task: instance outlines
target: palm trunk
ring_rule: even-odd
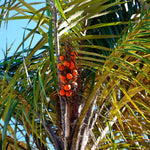
[[[70,140],[69,141],[70,135],[70,108],[69,104],[65,98],[61,98],[60,96],[60,102],[61,116],[61,120],[62,132],[63,140],[62,138],[63,142],[63,149],[66,150],[68,149],[68,147]],[[55,43],[56,57],[56,61],[58,64],[58,58],[60,54],[59,45],[58,30],[57,15],[57,13],[55,1],[53,1],[53,11],[54,27],[54,37]],[[57,68],[57,72],[59,72],[58,70]]]

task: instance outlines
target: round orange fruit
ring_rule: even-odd
[[[71,85],[70,84],[66,84],[64,87],[65,92],[66,91],[69,91],[71,89]]]
[[[74,75],[72,76],[77,76],[78,75],[78,71],[75,69],[74,69],[72,74]]]
[[[64,61],[64,56],[61,55],[60,58],[61,61]]]
[[[66,93],[62,88],[59,93],[61,96],[64,96]]]
[[[60,82],[64,84],[68,81],[65,79],[60,78]]]
[[[65,70],[64,69],[64,65],[61,63],[58,64],[58,69],[61,71]]]
[[[61,89],[64,89],[64,84],[62,84],[61,87]]]
[[[68,79],[72,79],[73,77],[71,73],[67,73],[66,78]]]
[[[60,74],[59,75],[60,79],[65,80],[66,78],[66,77]]]
[[[73,61],[71,61],[70,64],[70,68],[72,71],[75,67],[75,65]]]
[[[64,66],[69,67],[70,65],[71,64],[67,61],[64,61]]]
[[[62,65],[59,69],[60,71],[64,71],[65,67]]]
[[[69,57],[71,58],[71,60],[75,61],[75,57],[73,56]]]
[[[59,68],[64,64],[60,63],[57,65],[58,67]]]
[[[76,57],[77,56],[77,52],[71,52],[71,55]]]
[[[68,97],[72,96],[72,92],[71,91],[67,91],[66,94],[67,98]]]

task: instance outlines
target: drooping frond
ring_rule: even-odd
[[[149,11],[144,15],[142,15],[138,21],[133,24],[129,28],[126,32],[123,32],[123,35],[118,42],[118,44],[107,60],[99,77],[91,95],[87,102],[92,104],[93,99],[95,94],[99,91],[97,99],[97,104],[95,107],[94,113],[95,119],[91,118],[90,131],[90,140],[87,145],[89,149],[103,149],[114,148],[112,149],[123,148],[129,149],[131,148],[136,149],[149,147],[149,125],[150,121],[149,110],[149,104],[150,66],[149,35],[150,37],[149,26],[150,21],[149,16],[150,15]],[[85,105],[84,109],[88,108]],[[93,144],[90,144],[92,140]]]

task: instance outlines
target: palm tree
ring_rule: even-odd
[[[5,59],[0,62],[0,112],[1,122],[0,145],[1,149],[17,149],[21,150],[34,149],[45,150],[54,148],[58,150],[111,149],[145,149],[150,147],[149,141],[150,127],[150,63],[150,21],[149,4],[142,1],[133,0],[129,2],[124,1],[94,0],[68,0],[64,1],[52,0],[48,0],[45,2],[27,2],[23,0],[5,0],[1,6],[1,21],[9,22],[9,20],[25,19],[29,20],[27,25],[24,29],[26,33],[23,40],[17,48],[13,56],[7,57],[10,48],[6,50]],[[39,34],[40,40],[33,45],[34,36]],[[31,29],[27,26],[33,22],[37,23],[35,28]],[[36,10],[34,6],[41,4],[45,5],[41,8]],[[29,45],[26,49],[23,44],[30,39]]]

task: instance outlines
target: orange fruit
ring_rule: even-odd
[[[67,61],[64,61],[64,66],[69,67],[70,65],[71,64]]]
[[[67,73],[66,77],[68,78],[66,79],[72,79],[73,77],[71,73]]]
[[[72,92],[71,91],[67,91],[66,94],[67,98],[68,97],[72,96]]]
[[[61,79],[65,80],[66,78],[66,77],[60,74],[59,75],[60,79]]]
[[[61,55],[60,58],[61,61],[64,61],[64,56]]]
[[[60,78],[60,82],[64,84],[68,81],[65,79]]]
[[[75,61],[75,57],[73,56],[69,57],[71,58],[71,60]]]
[[[75,65],[72,60],[70,63],[70,68],[72,71],[75,67]]]
[[[59,92],[60,95],[63,96],[66,94],[64,90],[62,88]]]
[[[75,69],[74,69],[72,74],[74,75],[72,76],[77,76],[78,75],[78,71]]]
[[[59,63],[58,65],[58,69],[61,71],[65,70],[64,69],[64,67],[62,63]]]
[[[64,89],[64,84],[62,84],[61,87],[61,89]]]
[[[71,52],[71,55],[76,57],[77,56],[77,52]]]
[[[60,63],[57,65],[58,67],[59,68],[64,64]]]
[[[71,89],[71,85],[67,84],[64,86],[64,90],[67,91],[69,91]]]
[[[59,73],[60,80],[62,83],[66,83],[66,77],[60,74]]]
[[[74,55],[74,52],[71,52],[71,55]]]
[[[65,68],[63,65],[58,69],[61,71],[63,71]]]

